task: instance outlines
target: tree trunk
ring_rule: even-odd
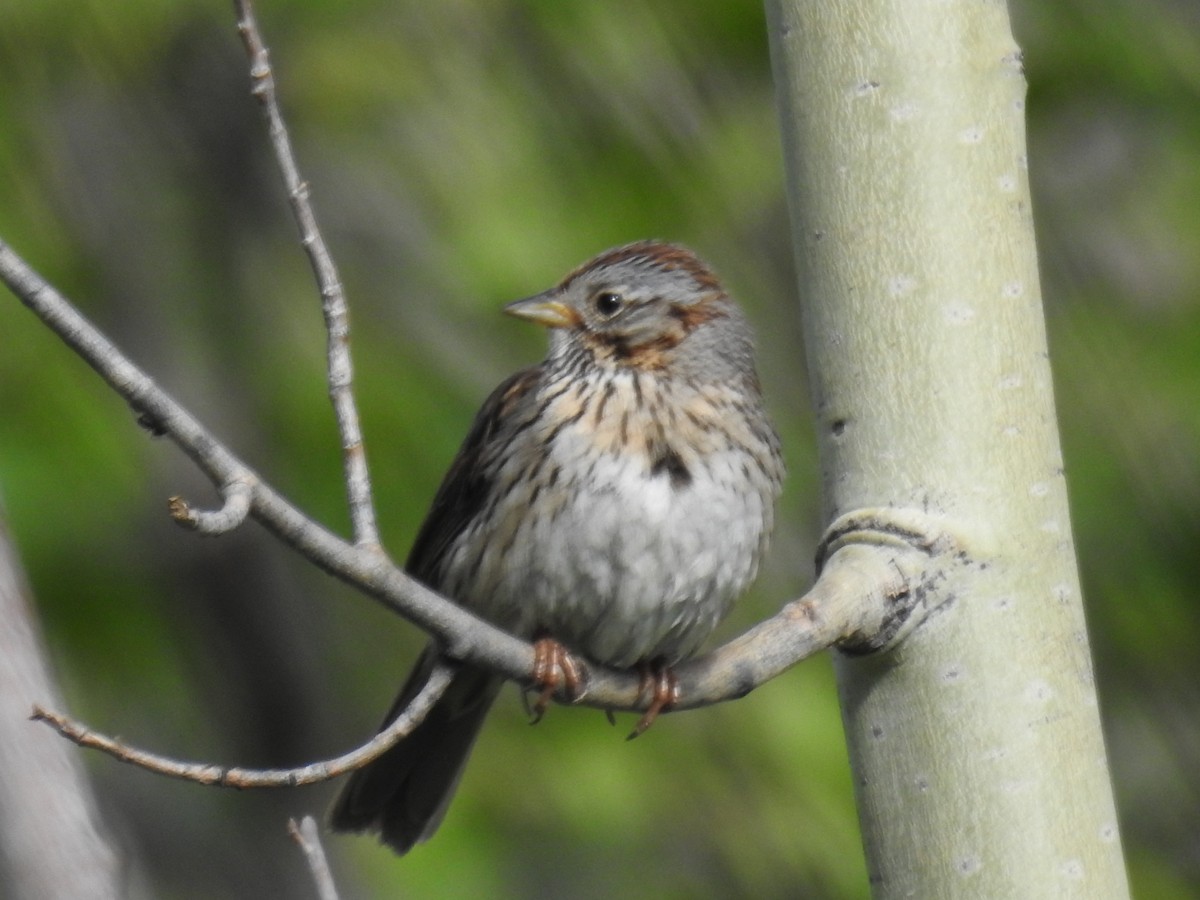
[[[936,520],[956,538],[963,563],[944,573],[935,612],[889,652],[838,657],[837,670],[870,877],[875,897],[1127,897],[1128,892],[1092,677],[1054,409],[1026,172],[1023,71],[1004,4],[947,0],[767,1],[801,301],[818,425],[826,523],[852,512],[887,515],[901,510]]]
[[[45,661],[41,641],[15,551],[11,545],[0,505],[0,885],[3,896],[18,900],[57,900],[68,897],[101,900],[130,895],[121,882],[119,858],[99,829],[94,799],[78,758],[80,751],[43,724],[28,721],[33,704],[63,707]]]

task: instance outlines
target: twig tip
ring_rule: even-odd
[[[196,521],[191,509],[186,500],[182,496],[176,495],[169,497],[167,503],[169,516],[175,521],[180,524],[189,527],[195,527]]]

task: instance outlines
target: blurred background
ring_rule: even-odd
[[[762,379],[785,441],[790,475],[771,561],[722,634],[744,629],[808,585],[818,524],[815,467],[762,8],[716,0],[661,0],[640,4],[361,0],[260,0],[259,10],[298,155],[350,297],[358,393],[386,545],[402,559],[438,483],[483,396],[508,372],[542,357],[545,335],[498,313],[503,302],[543,289],[600,248],[647,236],[689,243],[716,266],[758,326]],[[1135,894],[1180,899],[1200,892],[1200,161],[1200,5],[1182,0],[1020,0],[1012,9],[1029,81],[1030,164],[1063,442],[1102,708]],[[347,529],[336,433],[325,397],[322,316],[248,85],[244,56],[225,0],[44,0],[0,5],[0,234],[183,403],[304,510],[343,534]],[[424,638],[415,629],[297,559],[252,523],[218,541],[196,538],[164,515],[169,494],[212,504],[213,492],[176,449],[136,428],[124,405],[9,294],[0,295],[0,493],[69,709],[93,726],[171,755],[251,766],[294,765],[341,752],[371,734]],[[830,663],[822,655],[736,703],[667,719],[632,744],[597,711],[556,709],[531,730],[513,689],[500,701],[439,836],[400,862],[369,839],[326,840],[343,896],[803,896],[860,899],[868,894]],[[286,817],[324,813],[335,786],[243,794],[172,782],[87,753],[86,766],[137,890],[163,898],[313,896],[309,875],[285,832]]]

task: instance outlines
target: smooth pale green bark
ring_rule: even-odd
[[[807,347],[818,422],[826,522],[859,510],[926,514],[956,540],[963,564],[947,566],[930,616],[890,652],[863,657],[838,655],[838,675],[871,879],[876,897],[1105,898],[1129,896],[1092,678],[1054,410],[1026,171],[1022,66],[1003,3],[956,0],[767,1]]]

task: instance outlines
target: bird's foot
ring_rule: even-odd
[[[581,697],[586,674],[583,664],[561,643],[544,632],[539,632],[533,643],[535,657],[531,678],[534,688],[541,688],[537,698],[529,708],[532,725],[540,721],[555,693],[562,688],[568,701],[573,702]]]
[[[659,715],[677,704],[682,696],[677,677],[671,667],[661,657],[647,662],[641,662],[638,667],[641,679],[638,696],[639,701],[648,694],[650,698],[650,704],[629,735],[627,739],[631,740],[642,734],[652,725]]]

